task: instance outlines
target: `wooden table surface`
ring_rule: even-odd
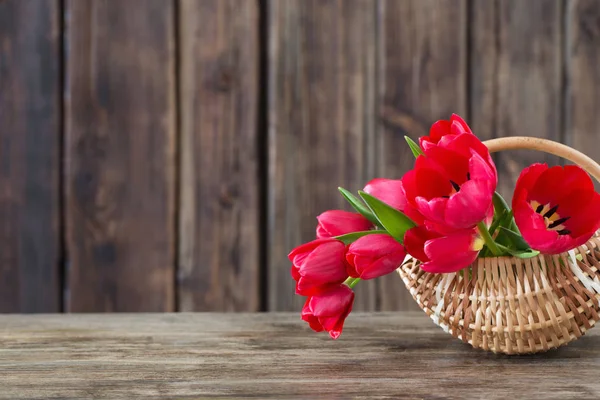
[[[600,397],[600,329],[591,331],[588,335],[566,347],[543,354],[527,356],[504,356],[473,349],[443,332],[422,313],[398,313],[352,314],[340,339],[332,341],[326,335],[312,333],[296,314],[134,314],[0,315],[0,399],[49,398],[325,398],[425,398],[430,399],[469,398],[503,399],[508,398],[587,399]]]

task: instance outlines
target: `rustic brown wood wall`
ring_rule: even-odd
[[[335,187],[359,190],[372,176],[401,177],[412,161],[402,136],[422,136],[432,122],[458,111],[483,139],[519,134],[560,140],[600,160],[600,0],[0,0],[0,312],[184,311],[205,310],[232,311],[295,310],[303,300],[294,296],[286,254],[296,245],[313,237],[317,214],[327,209],[346,207]],[[357,286],[357,310],[396,310],[416,307],[397,277],[391,276]],[[500,191],[509,196],[519,170],[536,159],[556,163],[561,161],[525,151],[495,156],[502,176]]]

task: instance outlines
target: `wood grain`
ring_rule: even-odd
[[[563,96],[562,91],[562,2],[553,0],[533,0],[529,1],[509,0],[496,1],[472,1],[471,36],[472,52],[470,57],[471,115],[472,129],[483,139],[507,136],[527,136],[540,137],[561,141]],[[560,161],[555,157],[529,151],[498,153],[496,160],[499,174],[498,190],[509,202],[512,197],[515,182],[522,169],[535,162],[546,162],[557,165]]]
[[[467,61],[466,30],[467,23],[466,1],[441,2],[433,0],[419,0],[401,1],[382,1],[379,10],[380,30],[378,115],[379,119],[377,138],[377,176],[399,178],[414,165],[414,158],[404,139],[405,134],[415,139],[428,133],[430,127],[436,120],[449,118],[453,112],[464,115],[467,108]],[[382,310],[414,310],[418,307],[394,273],[379,280],[381,305]]]
[[[178,289],[181,310],[258,311],[260,306],[259,257],[260,236],[259,221],[259,184],[258,165],[258,151],[257,123],[259,100],[259,83],[258,2],[227,0],[191,1],[180,2],[180,39],[181,81],[182,157],[179,264]]]
[[[600,63],[600,3],[596,1],[577,0],[568,2],[568,11],[565,17],[568,18],[567,47],[566,55],[567,65],[567,112],[566,143],[583,152],[595,160],[600,161],[600,149],[598,145],[600,138],[600,116],[598,112],[600,108],[600,89],[598,85],[600,81],[600,71],[598,67]],[[600,184],[596,181],[596,188],[600,191]]]
[[[60,310],[61,293],[60,286],[59,177],[60,163],[59,156],[61,128],[60,45],[60,10],[58,1],[11,0],[0,2],[0,277],[0,312],[56,312]]]
[[[206,398],[286,398],[471,399],[541,398],[546,399],[587,399],[600,397],[600,384],[596,378],[600,362],[600,334],[597,328],[567,347],[531,356],[502,356],[474,349],[445,333],[421,312],[409,313],[351,314],[340,339],[333,341],[327,335],[311,332],[297,314],[148,314],[4,316],[0,319],[0,399],[93,398],[129,399]]]
[[[324,1],[312,0],[294,0],[284,1],[270,0],[269,5],[269,74],[269,119],[268,260],[269,310],[286,310],[299,309],[305,300],[294,295],[294,282],[290,276],[290,265],[287,256],[291,249],[315,238],[316,216],[329,209],[348,208],[336,189],[339,185],[353,191],[361,189],[369,179],[375,177],[373,151],[375,128],[374,110],[376,89],[375,72],[376,3],[368,0]],[[375,309],[376,287],[374,282],[362,282],[357,286],[356,309]]]
[[[172,4],[161,0],[143,1],[78,1],[67,1],[67,25],[69,54],[66,88],[66,192],[67,242],[70,267],[68,273],[69,296],[68,311],[166,311],[174,309],[174,226],[174,164],[175,138],[174,21]]]

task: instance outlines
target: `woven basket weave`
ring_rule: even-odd
[[[600,319],[600,236],[598,233],[584,245],[569,252],[556,255],[541,255],[526,260],[513,257],[489,257],[479,259],[468,268],[452,274],[433,274],[422,271],[415,260],[408,260],[398,271],[407,288],[420,307],[444,330],[476,348],[509,354],[520,354],[540,352],[563,345],[581,336]],[[600,181],[600,166],[588,157],[562,144],[537,138],[512,137],[491,140],[486,143],[491,152],[512,149],[534,149],[560,156],[579,165]]]

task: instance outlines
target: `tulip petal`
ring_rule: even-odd
[[[308,255],[304,260],[298,271],[301,276],[306,277],[315,282],[341,282],[346,279],[346,270],[344,261],[345,257],[345,247],[343,243],[337,241],[323,244]]]
[[[443,258],[456,253],[473,251],[472,249],[476,234],[473,229],[457,231],[453,234],[442,237],[429,240],[425,243],[424,250],[426,254],[430,259]]]
[[[301,314],[301,319],[309,323],[310,328],[316,332],[320,332],[324,330],[322,326],[319,322],[317,317],[314,316],[310,306],[311,298],[309,297],[306,301],[303,307]]]
[[[562,217],[570,217],[564,224],[572,233],[574,237],[580,235],[593,228],[591,228],[597,220],[597,218],[590,218],[589,213],[595,214],[595,210],[589,206],[598,204],[593,204],[592,199],[596,193],[592,191],[580,190],[575,190],[561,197],[561,200],[555,204],[559,205],[557,210],[557,214]]]
[[[415,165],[416,169],[423,168],[426,164],[429,169],[436,169],[441,176],[448,181],[452,181],[460,185],[461,184],[466,181],[469,175],[469,158],[464,156],[459,153],[440,146],[432,147],[426,154],[428,156],[424,159],[428,160],[428,164],[422,163],[419,165]],[[449,190],[444,193],[448,194]]]
[[[458,121],[455,120],[451,122],[451,126],[450,133],[455,136],[458,136],[466,133],[466,131],[463,125]]]
[[[302,320],[308,322],[311,329],[316,332],[321,332],[324,330],[318,318],[311,314],[305,314],[304,311],[301,315]]]
[[[364,280],[372,279],[390,273],[397,269],[404,259],[406,254],[403,246],[394,239],[389,234],[371,234],[360,238],[349,246],[346,256],[347,261],[352,267],[348,269],[350,276],[359,277]]]
[[[469,159],[469,165],[470,179],[475,180],[485,180],[491,182],[494,190],[495,190],[497,183],[497,174],[495,168],[488,163],[477,153],[471,149],[471,156]]]
[[[406,233],[404,239],[404,244],[408,253],[413,257],[423,262],[429,261],[429,257],[425,254],[424,249],[425,242],[426,242],[430,239],[437,237],[433,232],[429,231],[423,226],[419,226],[409,229]]]
[[[316,237],[319,238],[327,238],[336,236],[337,235],[333,235],[327,231],[325,229],[321,224],[319,224],[316,229]]]
[[[346,285],[338,285],[333,288],[319,295],[311,297],[311,309],[316,316],[323,317],[330,317],[338,315],[347,308],[348,304],[354,299],[354,292]]]
[[[449,133],[451,128],[451,122],[447,120],[437,120],[431,127],[429,133],[429,137],[424,137],[419,140],[426,138],[430,141],[434,143],[438,143],[441,138]]]
[[[446,209],[448,202],[449,198],[437,197],[429,201],[422,197],[416,197],[415,200],[417,207],[418,211],[423,215],[425,219],[444,224],[445,223]]]
[[[525,241],[530,245],[532,249],[538,250],[547,254],[553,254],[556,252],[562,252],[564,246],[571,239],[565,235],[566,236],[560,237],[556,231],[545,229],[522,229],[521,233]]]
[[[426,168],[416,168],[416,179],[419,196],[429,200],[440,197],[449,195],[452,190],[451,180],[448,175],[440,173],[440,171]]]
[[[450,120],[452,124],[453,127],[455,122],[457,122],[461,127],[462,128],[458,131],[460,132],[464,132],[473,135],[473,133],[471,129],[468,125],[464,120],[464,119],[457,114],[453,113],[451,116]]]
[[[296,288],[296,293],[301,295],[308,296],[313,295],[320,292],[334,284],[338,284],[344,281],[347,277],[345,257],[345,246],[343,242],[333,239],[319,239],[299,246],[292,251],[288,256],[293,264],[291,271],[292,277],[297,281]]]
[[[578,190],[571,193],[568,198],[564,198],[560,205],[560,209],[567,216],[571,218],[563,224],[571,231],[571,236],[585,236],[590,237],[600,228],[600,195],[595,192],[587,192],[585,195],[582,190]]]
[[[359,278],[360,277],[360,273],[356,271],[355,266],[356,260],[355,262],[356,257],[357,256],[348,252],[346,254],[346,259],[347,263],[346,267],[346,271],[349,277],[355,278]]]
[[[294,280],[297,281],[299,280],[301,276],[300,275],[298,272],[297,267],[294,265],[292,265],[291,270],[291,274]]]
[[[421,268],[428,272],[437,273],[445,273],[454,272],[470,265],[477,257],[479,251],[473,249],[476,236],[474,229],[469,229],[456,232],[450,235],[439,238],[428,240],[425,244],[424,251],[430,261],[421,265]]]
[[[349,246],[348,252],[358,255],[370,257],[376,257],[386,253],[391,249],[403,248],[401,247],[403,246],[387,233],[374,233],[362,237],[358,239]]]
[[[557,190],[560,186],[565,176],[563,168],[560,166],[554,166],[542,172],[536,181],[533,187],[529,192],[531,200],[535,200],[542,204],[553,203],[557,200]]]
[[[313,296],[321,293],[330,289],[335,286],[339,284],[339,281],[331,283],[324,283],[319,280],[312,280],[308,277],[301,277],[296,282],[295,294],[302,296]]]
[[[403,189],[404,189],[407,201],[410,202],[410,200],[415,198],[418,194],[416,177],[416,173],[415,169],[414,169],[407,172],[402,178]]]
[[[305,243],[295,248],[289,253],[288,257],[291,262],[294,263],[294,260],[298,255],[303,254],[307,255],[320,245],[328,242],[335,241],[335,239],[329,239],[323,238],[325,239],[317,239],[307,243]]]
[[[386,256],[380,258],[369,264],[367,270],[366,268],[360,276],[362,280],[367,280],[377,278],[388,274],[397,270],[404,260],[406,255],[406,254],[403,250],[391,253]]]
[[[391,206],[399,210],[403,210],[406,205],[406,198],[402,182],[402,180],[385,179],[381,178],[377,178],[368,182],[363,191]]]
[[[317,216],[318,224],[316,233],[318,238],[326,238],[344,235],[349,233],[368,230],[372,228],[373,224],[361,214],[357,213],[340,210],[329,210]]]
[[[564,171],[564,180],[560,184],[563,193],[566,193],[578,190],[581,190],[589,193],[593,193],[595,191],[593,182],[588,173],[580,167],[573,165],[567,165],[562,167]]]
[[[472,134],[463,134],[456,136],[448,136],[442,139],[438,145],[440,147],[444,147],[450,150],[458,153],[465,158],[470,158],[472,151],[479,155],[486,163],[494,173],[494,175],[497,175],[496,168],[486,145],[481,142],[477,137]]]
[[[309,298],[306,302],[301,315],[302,319],[308,322],[311,328],[317,332],[326,330],[333,339],[337,339],[340,335],[342,331],[344,322],[349,313],[351,312],[354,300],[354,293],[347,285],[338,285],[327,291]]]
[[[524,202],[520,202],[515,204],[513,210],[516,223],[520,230],[547,230],[546,224],[543,216],[535,212],[528,203]]]
[[[549,168],[547,164],[536,163],[524,169],[523,170],[517,180],[515,188],[515,196],[519,193],[524,190],[530,191],[533,187],[536,181],[543,172]]]
[[[473,226],[485,219],[493,198],[494,188],[491,181],[477,180],[471,180],[464,183],[459,192],[451,196],[447,203],[447,207],[445,215],[445,220],[448,225],[457,229],[468,228]]]
[[[478,253],[476,252],[468,252],[463,253],[457,253],[451,258],[444,260],[437,260],[426,262],[420,265],[420,268],[427,272],[432,273],[450,273],[455,272],[468,267],[477,259]]]

